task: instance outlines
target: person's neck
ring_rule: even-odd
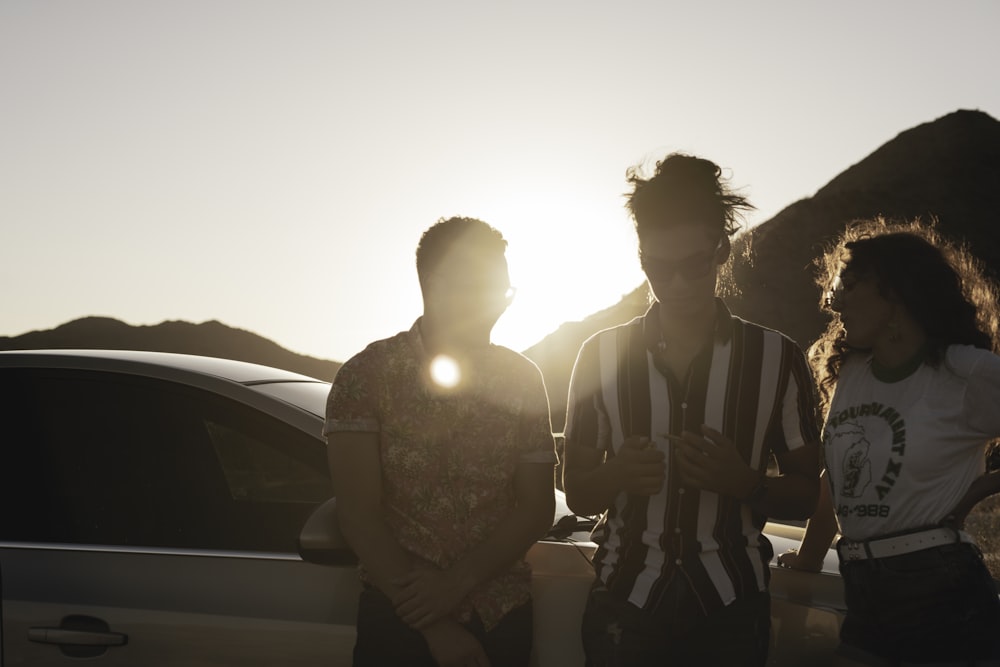
[[[663,341],[670,345],[684,346],[699,345],[714,331],[716,316],[716,307],[714,298],[696,312],[686,313],[682,316],[676,316],[660,306],[659,311],[659,323]]]
[[[872,350],[873,362],[883,369],[890,370],[899,369],[913,364],[917,357],[922,357],[926,354],[927,336],[920,329],[908,329],[900,332],[894,341],[887,338],[878,342]]]
[[[467,352],[487,347],[491,344],[490,330],[483,331],[467,327],[457,327],[448,322],[442,321],[425,312],[420,321],[420,331],[424,349],[430,354],[451,354]]]

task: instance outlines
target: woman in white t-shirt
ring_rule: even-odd
[[[919,223],[892,225],[876,220],[851,226],[820,261],[824,307],[834,318],[810,352],[827,415],[823,438],[826,483],[818,512],[810,521],[800,549],[782,554],[779,564],[817,572],[838,526],[843,537],[837,543],[848,611],[841,629],[840,663],[878,665],[943,663],[1000,664],[1000,604],[995,586],[978,549],[961,529],[969,510],[982,499],[1000,491],[1000,473],[985,471],[985,447],[1000,434],[1000,358],[996,354],[998,338],[998,294],[967,252],[943,240],[934,229]]]

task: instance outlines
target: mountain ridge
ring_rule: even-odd
[[[725,299],[733,314],[785,333],[806,349],[818,336],[828,321],[818,308],[819,290],[813,280],[815,259],[848,223],[879,215],[893,220],[933,219],[942,233],[970,247],[995,278],[1000,267],[1000,221],[994,209],[995,192],[1000,192],[1000,122],[980,110],[959,110],[903,131],[830,180],[812,196],[792,203],[768,220],[739,234],[734,240],[733,278],[740,292]],[[78,319],[50,330],[0,338],[0,349],[87,347],[141,349],[219,356],[279,367],[326,380],[332,379],[342,363],[296,354],[259,335],[212,320],[198,324],[175,320],[139,328],[105,316]],[[562,431],[570,376],[580,344],[596,332],[628,321],[646,311],[649,301],[646,285],[641,284],[610,306],[579,321],[567,322],[523,352],[540,367],[547,385],[554,429]]]
[[[154,325],[131,325],[115,318],[103,316],[88,316],[67,322],[52,329],[31,331],[14,337],[0,337],[0,350],[89,348],[96,349],[126,349],[171,352],[228,358],[276,367],[328,381],[333,379],[341,363],[300,354],[287,350],[271,340],[249,331],[229,326],[216,320],[194,323],[181,320],[170,320]]]

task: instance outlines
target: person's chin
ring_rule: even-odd
[[[872,346],[871,341],[856,332],[853,335],[849,330],[845,331],[844,342],[850,348],[859,350],[870,349]]]
[[[712,302],[699,297],[690,296],[688,297],[674,297],[659,299],[660,307],[667,312],[680,314],[685,313],[696,312],[711,307]]]

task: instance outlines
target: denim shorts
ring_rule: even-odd
[[[845,656],[854,657],[870,654],[892,662],[917,663],[945,663],[957,661],[985,661],[1000,659],[1000,601],[992,578],[977,547],[968,543],[957,543],[885,558],[843,561],[840,565],[848,611],[841,628],[841,651]]]

